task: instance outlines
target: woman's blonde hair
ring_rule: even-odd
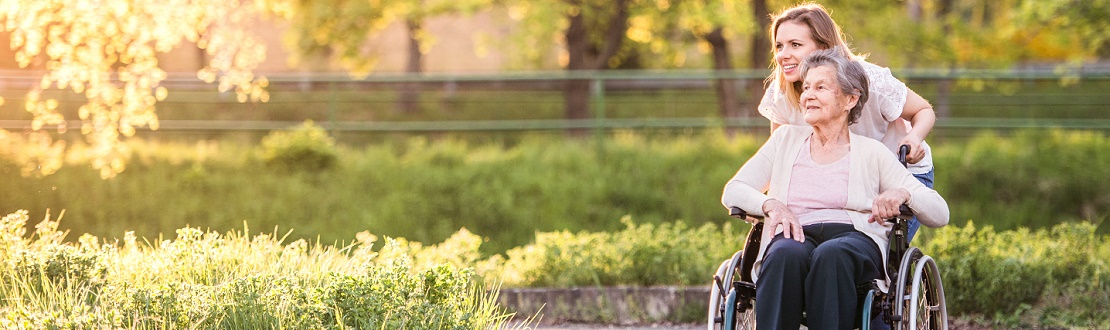
[[[851,59],[862,59],[862,57],[852,53],[839,26],[835,23],[825,8],[819,4],[811,3],[804,3],[786,9],[773,17],[769,32],[773,50],[779,26],[785,22],[793,22],[807,26],[819,50],[828,49],[839,47],[845,57]],[[799,110],[802,81],[791,83],[786,81],[781,66],[772,58],[773,71],[767,79],[768,84],[778,84],[779,89],[788,97],[788,103],[794,110]]]

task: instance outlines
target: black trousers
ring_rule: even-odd
[[[859,313],[858,306],[857,285],[869,282],[881,276],[881,253],[874,241],[848,224],[814,224],[803,227],[805,242],[801,243],[780,234],[773,238],[763,259],[761,272],[757,282],[755,312],[758,329],[799,329],[804,310],[808,329],[852,329]]]

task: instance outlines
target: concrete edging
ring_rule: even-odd
[[[503,308],[525,318],[538,314],[539,324],[583,323],[634,324],[704,322],[710,286],[654,286],[652,287],[584,287],[562,288],[502,288],[499,292],[498,301]]]

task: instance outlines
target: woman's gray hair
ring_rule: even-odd
[[[801,66],[801,77],[805,77],[810,69],[822,66],[832,67],[836,72],[837,84],[843,94],[848,95],[855,95],[859,97],[856,105],[849,111],[848,118],[849,126],[859,120],[864,105],[868,98],[869,84],[867,73],[858,62],[843,55],[845,52],[840,45],[829,49],[815,51],[808,55]]]

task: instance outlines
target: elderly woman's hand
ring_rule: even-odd
[[[763,210],[766,215],[765,220],[765,229],[775,233],[781,224],[784,238],[793,239],[799,242],[804,242],[804,236],[802,227],[796,217],[785,204],[775,199],[769,199],[762,206]]]
[[[910,193],[904,188],[897,188],[884,191],[874,199],[870,217],[867,221],[881,223],[886,219],[892,218],[900,214],[900,206],[910,200]]]

